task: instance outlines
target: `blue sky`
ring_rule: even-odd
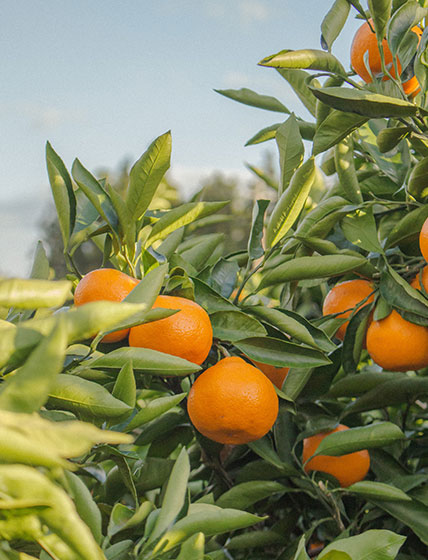
[[[280,115],[239,105],[215,93],[212,89],[248,87],[262,93],[276,96],[291,109],[304,116],[304,110],[287,85],[274,70],[256,66],[261,58],[285,48],[319,48],[319,26],[332,1],[312,0],[100,0],[15,0],[2,5],[0,41],[2,56],[2,86],[0,90],[0,256],[0,273],[22,275],[28,272],[28,259],[37,238],[37,223],[50,198],[44,160],[44,144],[48,139],[69,167],[76,156],[91,170],[101,167],[116,168],[124,158],[137,159],[154,137],[171,128],[173,136],[172,174],[189,193],[213,169],[245,177],[243,161],[259,164],[266,145],[244,149],[244,142],[261,128],[280,120]],[[351,18],[333,50],[347,68],[350,43],[359,22]]]

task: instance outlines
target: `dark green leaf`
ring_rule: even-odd
[[[278,367],[296,367],[303,368],[314,367],[330,363],[330,360],[322,353],[314,349],[301,346],[293,343],[270,337],[253,337],[237,341],[233,345],[251,359],[259,362],[269,364]]]
[[[368,117],[359,115],[355,113],[338,110],[332,110],[316,130],[313,141],[313,154],[317,155],[329,149],[348,136],[352,132],[367,122]]]
[[[314,95],[323,102],[337,110],[354,113],[370,118],[391,117],[400,117],[415,116],[418,110],[416,105],[404,100],[364,90],[360,90],[348,88],[338,87],[316,88],[311,86],[310,88]]]
[[[338,456],[366,449],[378,447],[383,447],[402,439],[405,437],[403,433],[397,425],[390,422],[380,422],[371,425],[335,432],[328,435],[321,441],[314,454],[315,456],[319,455]]]
[[[270,286],[287,282],[316,278],[324,278],[338,276],[351,271],[357,270],[367,262],[365,258],[343,255],[328,255],[324,256],[317,256],[296,258],[279,266],[263,275],[258,290]]]
[[[210,316],[214,337],[224,341],[236,341],[253,336],[254,337],[266,335],[266,331],[262,324],[254,318],[239,310],[228,310],[226,311],[219,311],[214,313]]]
[[[270,200],[257,200],[254,205],[252,216],[252,223],[250,235],[248,241],[248,245],[247,249],[250,260],[258,259],[263,255],[264,251],[262,244],[263,233],[264,231],[264,216]]]
[[[387,27],[387,37],[388,45],[393,55],[396,56],[406,34],[418,23],[425,17],[428,15],[428,9],[424,8],[415,0],[408,1],[395,12],[389,21]]]
[[[392,0],[368,0],[368,7],[372,16],[377,38],[379,44],[385,38],[387,25],[391,15]]]
[[[302,162],[304,155],[304,148],[297,120],[293,112],[288,119],[277,129],[276,136],[276,140],[279,152],[280,168],[280,181],[279,194],[281,195],[287,188],[293,175]]]
[[[427,179],[428,173],[428,157],[426,157],[416,163],[412,170],[408,181],[408,185],[407,190],[412,196],[418,200],[424,200],[428,195],[428,183]]]
[[[247,88],[243,88],[238,90],[229,89],[227,90],[213,90],[218,93],[241,103],[263,109],[289,114],[290,112],[280,101],[273,97],[259,94]]]
[[[346,0],[335,0],[329,11],[324,18],[321,24],[321,43],[324,49],[331,51],[331,48],[334,42],[339,35],[345,24],[350,10],[350,3]]]

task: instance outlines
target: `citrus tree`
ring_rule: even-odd
[[[0,363],[3,376],[0,388],[0,558],[55,560],[166,560],[269,559],[294,560],[425,559],[428,540],[427,428],[428,358],[428,236],[425,171],[428,167],[426,31],[423,24],[428,12],[424,2],[372,0],[366,11],[357,0],[336,0],[321,24],[323,50],[286,50],[263,59],[260,65],[275,68],[297,94],[313,117],[310,123],[290,113],[280,100],[245,89],[219,92],[246,104],[285,114],[285,121],[255,133],[249,144],[275,139],[279,152],[280,182],[264,177],[277,193],[273,200],[255,201],[246,250],[231,253],[222,234],[199,234],[199,228],[221,221],[226,201],[192,201],[168,210],[150,210],[150,204],[170,164],[171,133],[156,138],[129,172],[127,189],[121,194],[75,159],[70,173],[49,142],[46,148],[47,168],[59,220],[68,272],[67,280],[50,280],[50,268],[42,246],[38,245],[30,280],[1,280]],[[363,25],[352,43],[350,73],[330,51],[352,9]],[[72,256],[85,241],[92,240],[103,256],[103,265],[82,277]]]

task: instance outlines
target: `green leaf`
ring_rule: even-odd
[[[149,501],[144,501],[135,512],[131,509],[125,506],[120,503],[116,503],[113,508],[110,518],[109,525],[107,531],[108,536],[110,537],[122,531],[136,528],[143,523],[148,516],[153,510],[153,504]]]
[[[23,465],[0,465],[0,481],[2,489],[2,499],[10,503],[10,508],[13,512],[13,502],[23,498],[41,506],[36,511],[20,512],[18,524],[16,518],[5,516],[0,521],[0,537],[5,540],[20,539],[31,540],[38,543],[55,557],[67,560],[103,560],[104,555],[94,539],[88,527],[79,517],[72,501],[62,489],[37,470]]]
[[[112,396],[128,405],[129,407],[134,408],[136,401],[136,384],[132,365],[131,361],[124,364],[117,377],[112,392]]]
[[[346,414],[378,409],[388,406],[393,406],[411,402],[420,397],[428,394],[428,378],[400,376],[396,379],[391,379],[373,388],[349,405],[345,413]]]
[[[34,258],[30,275],[30,278],[33,279],[48,280],[50,273],[50,268],[49,261],[46,254],[44,247],[41,241],[38,241]]]
[[[293,343],[269,337],[254,337],[236,341],[233,345],[252,360],[280,367],[297,367],[301,368],[314,367],[330,363],[330,361],[323,353],[312,348],[303,347]]]
[[[175,463],[169,478],[162,504],[161,510],[149,538],[149,542],[153,541],[163,534],[168,527],[174,522],[184,504],[187,490],[187,484],[190,473],[190,467],[189,458],[186,449],[183,447]]]
[[[109,224],[113,231],[116,231],[118,220],[115,210],[108,195],[99,182],[80,162],[77,158],[73,161],[72,170],[72,174],[75,181],[79,187],[90,201],[107,224]]]
[[[280,241],[286,234],[296,220],[305,203],[315,178],[315,170],[314,159],[310,158],[300,167],[296,170],[291,179],[289,187],[283,193],[279,199],[272,212],[266,231],[266,246],[270,248]]]
[[[150,310],[154,304],[157,297],[162,287],[168,268],[168,264],[162,264],[150,271],[135,287],[126,297],[124,301],[128,303],[143,303],[147,305],[147,309]]]
[[[282,332],[309,346],[326,351],[331,351],[337,347],[322,330],[314,326],[308,321],[296,313],[292,312],[288,310],[271,308],[262,306],[254,306],[245,310],[255,315],[260,319],[277,328]]]
[[[64,458],[78,457],[89,452],[93,445],[97,443],[132,443],[133,438],[125,434],[104,430],[100,430],[91,424],[87,424],[76,420],[70,421],[53,422],[40,417],[35,414],[16,413],[5,411],[0,411],[0,461],[4,463],[21,463],[52,468],[60,467],[70,469],[76,468],[72,463],[66,462]]]
[[[264,230],[264,218],[266,210],[269,204],[269,200],[257,200],[254,204],[253,208],[251,229],[247,249],[248,255],[250,260],[258,259],[263,255],[264,251],[262,241]]]
[[[414,289],[391,268],[393,267],[389,267],[381,273],[380,292],[382,296],[388,304],[397,309],[404,318],[420,325],[428,325],[428,300],[422,295],[420,291]]]
[[[294,68],[293,69],[277,68],[277,72],[289,83],[300,100],[314,118],[316,114],[316,99],[308,87],[307,82],[312,75],[303,70]],[[319,85],[318,81],[314,79],[312,82],[315,85]]]
[[[70,176],[62,160],[53,149],[50,143],[46,143],[46,161],[49,180],[57,212],[64,248],[68,247],[70,236],[74,227],[76,219],[76,200]]]
[[[178,251],[185,261],[193,266],[196,271],[199,271],[206,266],[212,256],[218,248],[225,238],[225,234],[221,233],[216,234],[209,234],[203,238],[199,236],[199,242],[192,247],[186,250]]]
[[[346,0],[335,0],[329,11],[324,18],[321,24],[321,44],[324,49],[330,51],[333,44],[341,32],[349,14],[350,8],[350,3]]]
[[[407,376],[406,374],[398,372],[374,372],[360,373],[357,375],[349,375],[339,380],[330,388],[329,393],[332,397],[353,397],[361,395],[382,384],[388,381],[397,380]]]
[[[216,505],[223,508],[227,508],[232,506],[236,509],[245,510],[253,504],[270,496],[277,493],[282,493],[286,492],[286,488],[279,482],[262,480],[263,481],[253,481],[241,483],[236,485],[221,495],[216,501]]]
[[[276,140],[279,152],[280,160],[280,179],[279,194],[281,195],[287,188],[294,173],[300,166],[304,157],[304,148],[297,120],[293,112],[288,119],[277,129],[276,136]]]
[[[389,502],[372,498],[369,499],[375,505],[410,528],[419,538],[424,544],[428,545],[428,508],[420,502],[413,500],[410,503],[406,501],[400,502]]]
[[[145,424],[163,414],[180,403],[186,396],[186,393],[179,393],[181,394],[157,398],[148,402],[149,403],[139,410],[135,416],[133,416],[131,420],[124,430],[130,431]]]
[[[261,60],[258,64],[262,66],[278,68],[295,69],[307,69],[316,70],[324,72],[332,72],[342,75],[346,75],[344,68],[336,57],[329,53],[316,49],[290,50],[286,49],[276,54],[268,56]]]
[[[204,560],[205,540],[204,533],[200,532],[195,534],[188,539],[181,545],[179,557],[178,555],[177,560]]]
[[[361,481],[353,484],[347,488],[347,491],[361,495],[368,499],[372,498],[380,500],[393,501],[411,501],[411,498],[404,492],[398,488],[384,483],[369,481]]]
[[[100,543],[102,538],[102,520],[101,513],[89,489],[79,477],[70,471],[65,471],[64,475],[67,481],[68,489],[75,505],[79,516],[90,529],[97,543]]]
[[[58,307],[63,305],[71,296],[71,283],[68,281],[52,281],[41,279],[4,279],[0,281],[0,307],[15,307],[21,309],[35,309],[45,307]]]
[[[194,284],[195,294],[195,301],[205,309],[210,314],[219,311],[237,310],[239,309],[227,299],[223,297],[210,286],[198,278],[191,278]]]
[[[316,278],[325,278],[337,276],[356,270],[357,270],[368,261],[363,257],[359,257],[343,255],[326,255],[323,256],[299,257],[276,267],[275,269],[267,271],[263,276],[258,288],[260,290],[266,287],[293,281]]]
[[[341,87],[336,87],[316,88],[311,86],[310,88],[314,95],[324,103],[338,110],[353,113],[371,118],[390,117],[400,117],[415,116],[419,108],[412,103],[404,100],[368,91]]]
[[[337,172],[339,181],[344,191],[347,198],[351,203],[358,204],[362,203],[363,199],[355,167],[354,158],[354,147],[352,138],[348,137],[337,144],[335,148],[335,168]]]
[[[379,241],[377,230],[372,208],[368,209],[358,209],[344,217],[341,223],[343,232],[348,241],[361,248],[369,252],[373,252],[384,253]]]
[[[306,551],[305,540],[305,535],[302,535],[302,536],[299,540],[296,552],[293,558],[293,560],[309,560],[309,557]]]
[[[210,318],[213,330],[213,336],[221,340],[228,341],[236,341],[253,336],[262,336],[266,334],[266,330],[259,321],[243,312],[238,310],[229,310],[225,311],[219,311],[212,314]]]
[[[156,241],[160,239],[164,239],[174,231],[199,219],[212,214],[224,207],[229,202],[190,202],[173,209],[164,214],[155,224],[146,242],[145,246],[147,247],[151,245]]]
[[[404,217],[392,228],[385,243],[385,250],[400,244],[401,242],[413,239],[417,240],[424,221],[428,218],[428,205],[424,205],[405,213]]]
[[[390,151],[395,148],[400,141],[404,138],[409,135],[409,129],[406,125],[402,127],[384,128],[378,133],[376,140],[378,148],[381,153],[386,153]]]
[[[128,192],[127,193],[126,204],[132,216],[133,220],[137,220],[141,218],[149,206],[164,175],[170,166],[171,148],[172,142],[170,130],[154,140],[140,158],[133,166],[130,172]]]
[[[185,376],[191,373],[195,373],[201,369],[198,365],[178,357],[170,355],[150,349],[143,348],[121,347],[102,356],[87,361],[85,366],[95,369],[108,369],[119,370],[127,361],[132,361],[133,367],[135,371],[160,376]]]
[[[262,129],[252,136],[244,145],[247,146],[259,144],[276,138],[276,132],[282,123],[276,123]],[[264,181],[264,177],[260,177],[263,179]],[[247,165],[250,169],[252,168]]]
[[[366,426],[359,427],[332,433],[328,435],[321,441],[313,456],[323,455],[334,456],[338,456],[366,449],[377,447],[383,447],[402,439],[405,437],[403,433],[397,425],[390,422],[381,422]]]
[[[339,110],[332,110],[322,122],[315,132],[313,143],[313,155],[317,155],[325,151],[334,146],[345,138],[350,134],[368,121],[368,117],[362,116],[351,112],[347,112]]]
[[[367,328],[371,320],[371,313],[372,309],[370,305],[365,305],[359,309],[351,319],[346,329],[343,345],[343,368],[346,373],[355,373],[359,364],[362,350],[365,343]]]
[[[196,533],[202,532],[207,536],[221,534],[251,526],[264,520],[265,518],[254,515],[234,509],[223,509],[212,506],[208,510],[197,512],[189,515],[180,520],[163,536],[155,547],[154,552],[161,550],[165,552],[171,549]]]
[[[61,371],[66,351],[67,337],[64,321],[59,318],[50,334],[40,342],[23,366],[6,379],[0,386],[0,409],[12,411],[29,413],[37,411],[44,405],[57,376]]]
[[[428,195],[428,184],[427,180],[428,166],[428,157],[425,157],[417,162],[414,166],[409,177],[407,190],[412,196],[418,200],[424,200]]]
[[[84,418],[93,418],[112,419],[120,417],[125,413],[131,410],[131,407],[114,397],[102,386],[96,383],[68,374],[60,374],[56,379],[53,387],[50,392],[48,405],[53,406],[62,410],[68,410]]]
[[[131,255],[134,255],[135,249],[136,233],[136,224],[132,217],[132,215],[123,199],[116,189],[107,184],[106,187],[106,191],[110,199],[118,218],[119,223],[122,235],[125,242]]]
[[[215,89],[216,92],[229,98],[244,104],[267,110],[289,114],[290,112],[280,101],[273,97],[259,94],[247,88],[242,88],[238,90],[229,89],[225,90],[219,90]]]
[[[378,43],[381,43],[385,37],[386,33],[387,24],[390,19],[391,15],[392,4],[392,0],[368,0],[368,7],[372,16]]]

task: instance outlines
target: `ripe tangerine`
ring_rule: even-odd
[[[177,313],[169,317],[130,328],[129,345],[133,347],[139,347],[148,348],[183,358],[199,365],[207,358],[212,345],[213,333],[211,323],[207,312],[197,303],[185,298],[174,296],[161,295],[156,298],[153,308],[180,309]]]
[[[132,291],[139,282],[139,280],[131,277],[126,274],[115,269],[105,268],[101,268],[92,271],[86,274],[79,282],[74,293],[74,304],[77,306],[96,301],[109,301],[120,302]],[[123,329],[105,335],[102,340],[103,343],[110,343],[119,341],[123,339],[128,335],[129,329]]]
[[[428,260],[428,218],[427,218],[424,223],[421,229],[419,237],[419,244],[422,255],[427,262]]]
[[[373,295],[374,287],[369,281],[361,279],[356,279],[343,282],[337,284],[330,290],[325,299],[323,305],[323,315],[340,313],[339,318],[345,318],[350,316],[356,306],[367,297],[370,296],[365,305],[371,303],[375,297]],[[345,322],[338,329],[335,336],[343,341],[349,322]]]
[[[329,434],[349,429],[346,425],[340,424],[332,430],[314,435],[304,439],[303,444],[303,454],[302,458],[305,472],[316,471],[320,471],[334,476],[339,482],[342,487],[347,487],[364,479],[368,472],[370,467],[370,457],[367,450],[363,450],[339,456],[335,456],[319,455],[310,459],[317,449],[323,439]]]
[[[205,371],[197,378],[190,391],[188,398],[187,409],[191,420],[196,429],[206,437],[223,444],[242,444],[259,439],[269,431],[277,418],[279,407],[278,398],[272,384],[262,372],[258,369],[239,357],[226,357]]]
[[[277,388],[281,389],[285,379],[289,371],[289,367],[278,367],[268,364],[263,363],[253,360],[251,360],[254,365],[267,376],[270,380]]]
[[[390,314],[383,319],[376,321],[372,321],[368,328],[366,336],[367,351],[374,362],[386,370],[397,371],[419,370],[428,366],[428,328],[423,326],[412,323],[406,320],[396,311],[392,310]]]

